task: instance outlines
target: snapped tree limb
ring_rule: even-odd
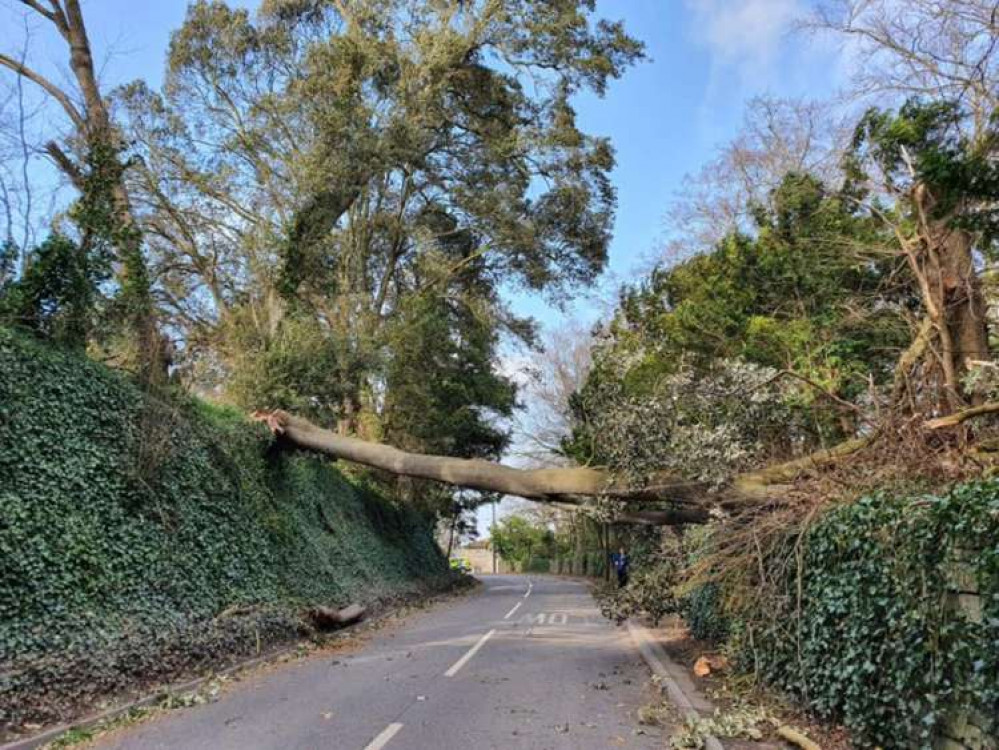
[[[992,414],[999,413],[999,403],[993,402],[988,402],[950,414],[926,421],[924,427],[930,430],[935,430],[957,426],[968,420],[979,417]]]
[[[744,497],[758,497],[772,492],[778,484],[790,482],[803,473],[833,464],[856,453],[871,444],[876,437],[876,432],[870,435],[846,440],[831,447],[817,451],[797,459],[766,467],[757,471],[739,475],[734,479],[733,484]]]

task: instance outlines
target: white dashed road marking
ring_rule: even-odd
[[[460,659],[443,674],[447,677],[453,677],[478,651],[485,643],[496,632],[494,628],[480,638],[478,642]]]
[[[517,602],[514,606],[504,617],[503,619],[508,619],[521,607],[523,602]]]
[[[364,750],[380,750],[385,747],[388,743],[402,728],[404,724],[398,723],[392,723],[368,744]]]

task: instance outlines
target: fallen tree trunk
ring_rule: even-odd
[[[628,510],[617,514],[612,523],[617,524],[631,524],[655,526],[675,526],[692,524],[699,525],[707,523],[711,517],[710,510],[706,507],[701,508],[684,508]]]
[[[615,522],[662,526],[708,523],[712,507],[732,512],[761,507],[771,500],[799,476],[842,460],[868,446],[874,436],[853,439],[798,459],[734,477],[729,485],[719,490],[704,483],[662,476],[649,485],[631,486],[622,483],[605,470],[589,467],[521,469],[487,461],[411,453],[389,446],[344,436],[282,411],[254,413],[253,418],[266,423],[275,434],[282,435],[296,446],[399,475],[435,481],[475,490],[500,493],[577,509],[589,498],[600,497],[629,502],[653,502],[670,506],[653,508],[628,508],[616,515]]]
[[[387,471],[397,475],[431,480],[475,490],[508,494],[539,501],[577,503],[582,497],[609,497],[625,500],[643,500],[695,505],[693,517],[706,519],[703,505],[708,487],[702,483],[679,480],[661,480],[649,486],[631,487],[617,483],[608,471],[587,467],[520,469],[482,460],[456,458],[406,452],[393,447],[340,435],[317,426],[305,419],[280,411],[253,414],[255,419],[266,422],[273,432],[283,435],[296,445],[338,458]]]
[[[993,402],[988,402],[983,404],[965,409],[957,412],[929,420],[924,423],[925,428],[929,430],[936,430],[951,427],[955,427],[970,419],[993,414],[999,413],[999,403]]]
[[[790,483],[802,474],[834,464],[864,449],[876,439],[876,433],[872,435],[846,440],[829,448],[822,449],[802,457],[737,476],[732,483],[740,495],[749,498],[766,496],[773,493],[781,483]]]

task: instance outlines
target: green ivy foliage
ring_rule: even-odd
[[[433,541],[429,521],[411,510],[395,506],[364,487],[349,483],[329,464],[300,453],[275,451],[266,429],[248,424],[241,415],[201,403],[149,395],[124,377],[78,355],[0,327],[0,696],[0,725],[54,720],[101,694],[252,652],[269,642],[296,634],[299,611],[313,604],[371,603],[449,580],[446,562]]]
[[[716,582],[708,582],[695,588],[681,600],[680,609],[692,635],[697,639],[712,642],[723,642],[731,633],[731,624],[728,617],[724,615],[720,594],[720,588]]]
[[[930,747],[947,715],[958,709],[974,708],[984,717],[999,717],[999,481],[987,481],[959,486],[943,497],[898,498],[880,494],[831,511],[807,532],[799,559],[788,542],[787,556],[772,567],[785,566],[780,592],[760,599],[761,610],[754,626],[752,656],[763,678],[798,697],[821,716],[842,720],[862,747]],[[982,619],[971,617],[954,602],[954,593],[973,580],[981,593]]]

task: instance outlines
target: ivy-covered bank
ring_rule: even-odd
[[[717,608],[713,618],[706,612],[720,602],[714,585],[698,600],[694,619],[699,636],[732,634],[746,667],[799,700],[818,715],[841,721],[852,731],[855,744],[863,747],[992,748],[999,736],[999,482],[991,480],[962,485],[941,496],[901,497],[881,494],[829,511],[800,538],[789,535],[784,549],[767,560],[761,570],[765,575],[754,597],[724,616]]]
[[[308,456],[272,450],[270,434],[239,416],[198,402],[184,404],[147,397],[126,378],[80,356],[56,350],[0,328],[0,726],[9,729],[27,721],[46,722],[66,717],[98,696],[253,653],[271,643],[295,636],[302,626],[299,613],[311,604],[368,603],[446,585],[451,577],[424,518],[344,479],[329,463]]]

